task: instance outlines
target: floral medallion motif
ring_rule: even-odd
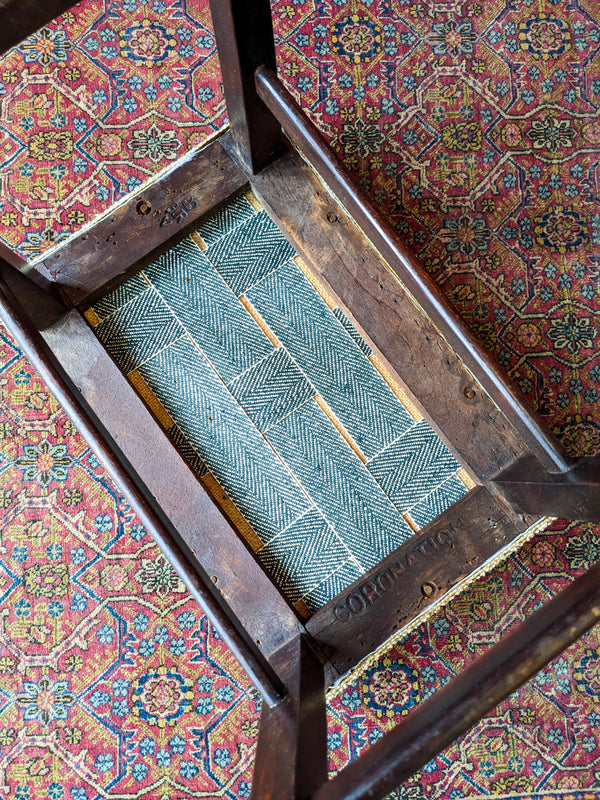
[[[24,709],[24,721],[38,720],[42,725],[47,726],[54,720],[66,720],[68,716],[68,711],[75,701],[75,696],[69,690],[69,682],[65,680],[57,681],[52,681],[45,677],[36,682],[23,681],[23,692],[16,697],[18,706]]]
[[[408,714],[411,708],[417,704],[422,698],[422,690],[418,671],[387,657],[382,661],[382,668],[370,683],[364,685],[363,689],[366,693],[364,702],[375,711],[376,717],[387,717],[391,718]]]
[[[568,452],[590,454],[594,454],[600,451],[600,422],[589,415],[584,416],[580,415],[573,416],[575,417],[568,416],[563,423],[555,428],[553,432],[560,438]]]
[[[123,32],[119,43],[121,56],[126,59],[130,58],[135,62],[143,64],[148,67],[164,62],[168,57],[174,55],[177,42],[174,31],[152,22],[147,17],[141,25],[127,27]]]
[[[173,667],[169,669],[162,667],[158,669],[152,669],[132,684],[133,713],[144,719],[151,725],[157,725],[161,728],[166,725],[173,726],[181,715],[192,710],[192,700],[194,696],[192,689],[193,683],[191,679],[182,677]]]
[[[68,454],[66,446],[62,443],[51,445],[47,439],[43,439],[38,445],[23,445],[23,455],[16,459],[15,464],[19,469],[23,470],[23,480],[35,481],[44,488],[48,487],[53,481],[66,481],[68,477],[68,471],[73,465],[73,459]]]
[[[142,129],[133,131],[131,140],[127,143],[127,147],[132,151],[134,159],[143,159],[148,158],[153,164],[157,164],[163,160],[175,160],[182,146],[182,142],[178,138],[175,130],[167,130],[161,131],[155,123],[146,130]]]
[[[68,566],[64,563],[52,564],[54,563],[43,564],[37,563],[24,571],[24,584],[26,592],[37,598],[44,597],[48,598],[61,597],[65,595],[68,589],[69,583],[69,573]]]
[[[552,116],[548,116],[541,119],[533,120],[531,126],[524,134],[532,140],[533,148],[537,150],[546,149],[553,153],[557,153],[561,151],[565,148],[572,148],[574,143],[575,132],[569,119],[559,119]]]
[[[473,25],[470,19],[457,20],[452,19],[432,24],[433,35],[429,37],[431,42],[434,44],[433,51],[435,55],[443,55],[450,54],[454,56],[463,55],[472,55],[474,51],[474,46],[477,36],[473,29]]]
[[[478,123],[474,122],[451,122],[443,126],[442,131],[442,139],[445,146],[450,149],[463,152],[476,151],[481,147],[482,141],[482,132]]]
[[[185,591],[183,583],[163,554],[160,554],[156,559],[149,559],[143,558],[141,561],[141,567],[135,574],[135,580],[139,581],[141,587],[141,591],[145,594],[155,594],[162,598],[164,598],[171,593],[181,593]]]
[[[80,799],[101,796],[148,798],[175,791],[177,796],[248,797],[258,711],[255,696],[235,661],[189,596],[126,502],[108,480],[96,458],[3,330],[0,337],[0,470],[3,508],[0,514],[0,603],[0,741],[4,783],[12,796]],[[66,471],[45,486],[35,476],[52,472],[45,456],[70,460],[57,466]],[[23,479],[25,468],[31,469],[31,480]],[[18,458],[30,459],[18,467]],[[23,452],[22,438],[30,449]]]
[[[42,131],[33,135],[29,142],[31,156],[39,161],[58,160],[66,160],[72,155],[74,147],[72,136],[67,131]]]
[[[332,45],[338,55],[350,62],[358,64],[372,60],[382,50],[382,28],[371,18],[354,14],[343,18],[334,25],[331,37]]]
[[[520,30],[519,37],[521,48],[528,51],[535,58],[547,61],[551,58],[555,59],[571,48],[571,35],[568,24],[562,19],[549,17],[543,13],[538,16],[520,24]]]
[[[491,231],[486,227],[485,219],[480,217],[475,218],[463,213],[458,219],[446,219],[444,229],[442,233],[448,252],[460,252],[471,257],[476,251],[485,251],[488,247]]]
[[[578,316],[571,312],[567,312],[562,319],[555,319],[551,321],[548,336],[556,348],[562,349],[566,349],[573,354],[579,353],[581,349],[592,349],[594,341],[597,335],[597,331],[594,326],[592,318],[586,317]]]
[[[37,62],[46,67],[54,62],[62,63],[67,61],[69,52],[73,46],[72,42],[69,39],[65,30],[56,30],[44,27],[25,41],[19,46],[19,50],[25,54],[25,63]]]
[[[588,235],[586,227],[579,213],[570,208],[566,208],[558,205],[556,208],[552,208],[542,216],[536,219],[535,231],[537,242],[547,248],[552,252],[564,254],[568,251],[573,252],[587,243]]]
[[[344,125],[340,137],[340,141],[344,149],[344,153],[348,156],[356,155],[363,157],[371,153],[375,153],[379,150],[384,138],[380,130],[377,126],[366,123],[361,119],[357,119],[354,123]]]
[[[577,688],[591,697],[596,703],[600,703],[600,648],[586,650],[584,655],[574,666],[575,671],[574,676],[577,682]]]
[[[565,557],[569,563],[570,569],[574,571],[583,569],[588,570],[596,563],[600,560],[600,537],[593,525],[584,525],[579,537],[570,539],[565,549]]]

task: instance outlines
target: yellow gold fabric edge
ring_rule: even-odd
[[[139,396],[140,396],[159,423],[164,429],[168,429],[175,424],[169,413],[156,396],[143,377],[136,369],[127,374],[127,378]]]
[[[247,543],[255,553],[263,547],[264,543],[253,528],[230,498],[212,473],[208,472],[199,480],[201,484],[209,494],[215,503],[231,521],[237,532]]]

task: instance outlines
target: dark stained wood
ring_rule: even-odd
[[[313,800],[380,800],[467,730],[590,628],[600,620],[600,563],[574,582],[466,669],[412,712],[397,726],[313,795]]]
[[[248,185],[246,177],[223,148],[221,138],[212,142],[124,204],[112,210],[109,216],[103,218],[44,260],[42,265],[54,281],[58,282],[74,305],[90,304],[98,297],[100,288],[121,277],[131,268],[144,266],[197,227],[199,220]]]
[[[95,414],[102,419],[110,434],[208,574],[214,577],[218,588],[254,641],[260,641],[262,651],[268,656],[297,634],[299,626],[294,614],[177,453],[173,446],[77,311],[73,312],[44,333],[44,337]]]
[[[252,785],[251,800],[309,800],[313,794],[327,779],[328,769],[326,705],[323,667],[305,637],[299,636],[273,656],[272,660],[287,687],[287,695],[284,701],[275,708],[264,707],[261,715],[259,736]]]
[[[23,258],[13,251],[6,245],[2,242],[0,242],[0,259],[2,259],[12,266],[20,270],[27,269],[27,262]]]
[[[528,452],[526,444],[486,394],[475,383],[471,374],[431,322],[417,306],[395,276],[388,270],[370,244],[306,163],[294,151],[288,151],[284,157],[252,180],[253,189],[293,244],[303,256],[319,279],[343,300],[343,305],[371,344],[380,353],[400,385],[404,386],[458,458],[482,480],[488,479]]]
[[[316,789],[326,781],[328,776],[328,755],[325,683],[324,669],[311,646],[308,637],[302,636],[301,641],[297,736],[295,772],[296,776],[296,800],[309,800]]]
[[[291,140],[310,161],[328,186],[385,259],[392,272],[406,287],[456,353],[525,441],[530,449],[549,469],[566,470],[570,463],[555,437],[541,426],[538,419],[524,404],[516,389],[509,384],[506,376],[450,304],[431,278],[399,239],[394,229],[377,211],[360,187],[352,183],[337,156],[314,125],[308,119],[278,79],[274,71],[263,67],[256,72],[258,93],[282,125]]]
[[[440,516],[313,615],[305,626],[336,669],[343,674],[421,613],[432,603],[506,546],[533,523],[534,518],[526,518],[502,508],[484,487],[476,487]]]
[[[14,268],[6,273],[18,273],[24,276],[25,283],[30,286],[38,287],[42,293],[54,294],[56,290],[54,283],[43,267],[39,270],[9,248],[4,243],[0,242],[0,262],[7,264]]]
[[[562,473],[548,473],[534,457],[530,456],[519,461],[494,479],[493,486],[515,507],[532,514],[544,508],[542,513],[564,519],[581,520],[600,522],[600,457],[579,459],[569,471]]]
[[[8,329],[86,441],[90,444],[98,458],[121,491],[126,495],[133,508],[188,588],[240,662],[269,705],[277,705],[284,693],[283,684],[252,637],[246,631],[188,545],[173,525],[97,416],[62,366],[51,349],[33,324],[4,280],[0,277],[0,314]],[[159,456],[149,449],[149,443],[136,428],[131,408],[121,410],[130,427],[130,436],[140,436],[146,449],[146,458]],[[120,391],[122,380],[107,388],[108,393]],[[66,347],[71,348],[74,344],[67,340]],[[85,354],[79,353],[78,358],[80,363]],[[195,522],[198,526],[202,520],[201,515]]]
[[[27,309],[27,314],[38,330],[46,329],[63,316],[68,310],[58,290],[57,285],[51,282],[32,268],[25,264],[21,272],[0,259],[0,274],[6,282],[23,307]]]
[[[282,151],[282,138],[281,127],[257,95],[254,77],[255,70],[263,64],[275,70],[275,53],[269,0],[210,0],[210,4],[223,80],[229,120],[232,132],[236,157],[250,173],[258,172],[274,160]]]
[[[0,0],[0,55],[9,49],[19,44],[30,35],[68,9],[77,4],[71,0]]]

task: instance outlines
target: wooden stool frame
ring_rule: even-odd
[[[600,521],[599,458],[569,460],[553,437],[547,433],[421,267],[357,186],[353,185],[332,151],[277,78],[269,0],[210,0],[231,128],[32,268],[4,246],[0,252],[0,316],[73,421],[238,659],[264,699],[252,790],[253,800],[354,800],[384,797],[600,619],[600,565],[592,568],[428,700],[332,780],[327,780],[325,692],[327,686],[524,532],[541,516]],[[340,301],[393,375],[478,483],[466,496],[304,622],[299,619],[220,511],[216,508],[89,328],[81,311],[172,246],[228,200],[251,187],[316,276]],[[75,3],[43,0],[0,0],[0,52],[5,50]]]

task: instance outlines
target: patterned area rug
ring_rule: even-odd
[[[0,341],[0,505],[2,509],[0,587],[0,792],[19,799],[88,800],[98,797],[248,797],[257,721],[257,698],[245,676],[122,497],[107,478],[98,461],[10,339],[3,335]]]
[[[67,240],[69,236],[197,146],[224,125],[225,115],[220,73],[207,3],[190,0],[85,0],[0,59],[0,129],[2,136],[0,179],[0,236],[4,242],[29,260]]]
[[[600,90],[598,10],[593,3],[436,3],[279,0],[274,4],[282,74],[363,183],[546,421],[575,453],[598,451],[598,314],[597,94]],[[3,338],[0,379],[0,503],[2,510],[0,671],[0,783],[8,797],[80,800],[98,797],[248,797],[257,720],[256,698],[240,670],[189,599],[95,459],[11,341]],[[223,110],[205,4],[176,0],[87,0],[1,60],[0,118],[3,134],[1,237],[13,248],[34,259],[221,126]],[[600,536],[594,526],[556,523],[341,690],[329,703],[331,767],[336,770],[526,614],[600,556]],[[404,798],[512,797],[587,800],[600,797],[599,636],[593,631],[399,791]]]
[[[280,75],[357,178],[531,404],[574,454],[598,452],[600,443],[598,414],[600,371],[597,306],[600,232],[598,161],[600,153],[600,16],[597,3],[529,0],[477,2],[413,2],[402,0],[337,0],[330,2],[274,0]]]
[[[119,798],[248,797],[258,724],[258,699],[238,664],[216,635],[83,440],[9,337],[0,338],[0,505],[2,509],[0,587],[0,788],[17,800]],[[593,526],[557,523],[454,601],[355,678],[331,694],[329,702],[329,742],[332,770],[340,769],[503,634],[599,558],[600,538]],[[600,630],[581,640],[400,790],[398,797],[442,800],[490,796],[587,800],[600,797],[600,713]]]

